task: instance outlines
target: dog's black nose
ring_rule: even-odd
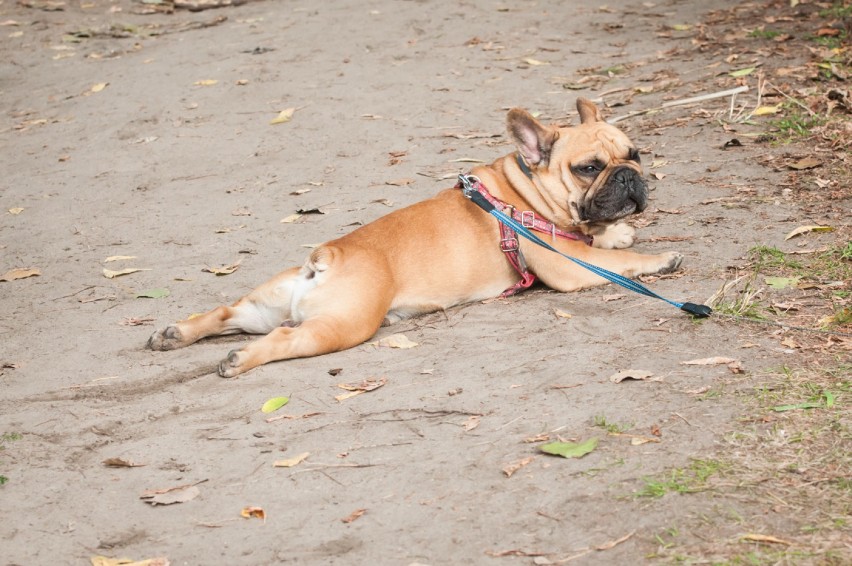
[[[624,196],[625,200],[629,200],[635,203],[636,212],[642,212],[647,206],[647,186],[641,175],[632,168],[625,167],[615,171],[612,176],[612,180],[617,187],[618,192]]]

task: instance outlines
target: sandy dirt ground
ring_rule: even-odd
[[[418,345],[405,350],[368,344],[324,357],[269,364],[231,381],[215,375],[217,361],[250,337],[219,337],[173,353],[144,348],[153,329],[236,299],[282,268],[302,263],[309,247],[452,185],[457,172],[513,151],[503,131],[506,109],[522,105],[549,122],[573,122],[576,96],[602,97],[608,118],[731,86],[723,56],[699,50],[671,24],[699,22],[709,5],[698,2],[611,0],[599,3],[526,1],[258,1],[213,10],[164,12],[131,1],[0,2],[0,145],[0,271],[35,268],[40,275],[0,284],[0,433],[17,435],[0,454],[0,564],[88,564],[92,556],[168,559],[173,564],[548,564],[571,558],[582,564],[635,564],[659,548],[658,531],[702,517],[739,514],[748,529],[782,528],[788,518],[750,501],[672,498],[650,501],[633,497],[645,477],[711,455],[741,409],[734,403],[700,396],[716,383],[747,387],[749,373],[795,356],[749,326],[695,321],[669,306],[610,286],[568,295],[539,289],[505,300],[469,305],[382,328],[376,340],[399,332]],[[678,300],[704,301],[724,283],[727,267],[757,243],[790,248],[783,235],[810,218],[785,205],[779,174],[757,162],[763,147],[721,148],[733,136],[715,123],[730,99],[702,103],[632,118],[619,123],[640,147],[652,190],[650,208],[636,219],[642,251],[680,250],[686,258],[676,275],[645,280],[658,292]],[[536,448],[546,439],[599,440],[596,450],[578,460],[545,456]],[[183,502],[154,506],[142,492],[189,485]],[[384,387],[340,401],[338,384],[385,378]],[[746,372],[738,375],[725,365],[687,366],[681,362],[715,356],[735,358]],[[613,383],[609,376],[626,369],[650,371],[650,380]],[[266,399],[288,395],[289,404],[272,414],[259,411]],[[608,435],[603,422],[627,424],[631,435]],[[743,206],[729,206],[743,190],[760,197]],[[266,519],[240,517],[245,507],[261,507]],[[310,456],[291,468],[272,465],[305,453]],[[289,122],[269,123],[287,108],[295,109]],[[103,274],[128,268],[142,270],[111,279]],[[227,276],[202,270],[239,265]],[[108,467],[109,458],[139,466]]]

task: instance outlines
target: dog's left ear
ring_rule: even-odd
[[[603,118],[598,107],[590,100],[586,98],[581,97],[577,99],[577,109],[579,113],[582,124],[604,121]]]
[[[507,115],[508,133],[527,163],[534,166],[547,165],[552,147],[558,136],[557,129],[544,126],[525,110],[518,108],[512,108]]]

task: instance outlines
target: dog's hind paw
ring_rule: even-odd
[[[219,363],[218,372],[221,377],[228,378],[235,377],[251,368],[244,368],[241,359],[245,354],[239,350],[233,350]]]
[[[163,329],[157,331],[152,334],[148,340],[147,345],[150,349],[163,351],[176,349],[186,345],[180,330],[176,325],[171,325]]]

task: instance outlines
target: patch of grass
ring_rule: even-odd
[[[811,130],[824,124],[826,120],[821,117],[798,113],[792,110],[789,114],[769,123],[778,132],[778,141],[783,144],[788,144],[796,141],[800,141],[811,136],[812,132]]]
[[[5,450],[5,445],[10,442],[16,441],[21,439],[22,435],[18,433],[13,432],[11,433],[3,433],[0,437],[0,451]],[[4,475],[0,475],[0,485],[6,484],[10,479]]]
[[[0,449],[3,449],[5,444],[9,442],[20,440],[23,436],[21,434],[12,432],[14,433],[3,433],[0,437]]]
[[[722,473],[730,467],[718,460],[697,459],[692,461],[688,468],[675,468],[655,478],[642,478],[646,485],[634,494],[636,497],[659,498],[669,493],[694,493],[705,491],[711,487],[708,481],[712,476]]]
[[[622,424],[609,422],[604,415],[596,415],[594,418],[594,426],[602,428],[611,434],[618,434],[626,432],[631,429],[634,425],[624,425]]]
[[[839,1],[841,2],[836,2],[829,8],[824,9],[819,12],[819,16],[823,18],[832,18],[841,19],[852,18],[852,4],[850,4],[846,1]]]
[[[783,268],[798,269],[802,267],[801,263],[794,260],[790,260],[784,252],[776,248],[768,246],[757,246],[749,249],[749,256],[753,262],[756,270],[761,272],[767,269],[778,268]]]
[[[752,38],[763,39],[772,39],[783,34],[779,31],[760,29],[755,29],[747,35]]]

